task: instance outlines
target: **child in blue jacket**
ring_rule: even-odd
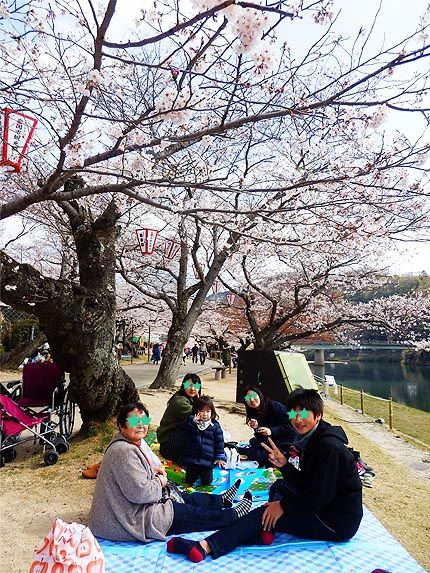
[[[184,429],[188,434],[188,438],[181,459],[182,466],[186,469],[186,473],[185,482],[192,486],[199,477],[202,485],[211,485],[213,478],[213,469],[214,465],[225,467],[226,461],[226,456],[224,452],[224,440],[222,428],[217,420],[218,417],[212,399],[208,396],[202,396],[194,399],[192,413],[188,419],[184,424]]]

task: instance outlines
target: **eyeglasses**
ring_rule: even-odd
[[[197,382],[195,382],[187,381],[183,383],[184,388],[187,389],[193,388],[197,390],[198,392],[201,388],[201,383]]]
[[[244,398],[245,401],[248,402],[251,400],[255,399],[259,397],[257,393],[256,392],[252,392],[252,393],[245,395]]]
[[[136,427],[140,424],[144,426],[149,425],[151,420],[149,416],[145,415],[141,416],[135,414],[127,418],[127,421],[129,425],[129,427]]]
[[[307,419],[309,416],[310,412],[304,408],[302,410],[298,411],[291,409],[288,413],[289,419],[292,420],[296,419],[296,417],[300,417],[302,419]]]

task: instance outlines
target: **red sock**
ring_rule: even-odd
[[[202,547],[201,548],[200,544],[196,544],[189,552],[188,555],[189,559],[193,562],[198,563],[202,561],[205,558],[206,554]]]
[[[202,546],[196,541],[186,539],[179,537],[172,537],[167,543],[167,551],[170,553],[182,554],[187,556],[192,562],[199,563],[206,557],[206,553]]]
[[[275,535],[273,531],[262,531],[261,536],[261,540],[263,545],[271,545],[274,541],[274,539]]]

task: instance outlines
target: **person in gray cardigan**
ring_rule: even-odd
[[[135,541],[148,542],[154,540],[165,540],[167,535],[197,531],[213,530],[229,525],[250,511],[252,503],[252,497],[249,491],[245,492],[242,500],[233,509],[232,505],[241,482],[237,480],[235,484],[220,495],[214,495],[198,492],[190,494],[182,492],[180,502],[163,498],[162,491],[167,483],[167,476],[156,457],[144,441],[150,422],[148,409],[142,403],[131,403],[122,408],[117,419],[119,433],[114,436],[107,448],[99,470],[89,520],[89,527],[96,536],[116,541]]]

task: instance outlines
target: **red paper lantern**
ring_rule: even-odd
[[[172,259],[177,255],[179,251],[181,246],[180,242],[176,241],[172,239],[165,239],[164,246],[164,256],[168,259]]]
[[[230,292],[226,296],[228,304],[231,305],[233,304],[236,296],[235,294]]]
[[[8,107],[4,109],[3,133],[1,134],[2,144],[2,151],[1,155],[0,166],[12,167],[11,172],[20,172],[22,162],[24,158],[31,140],[34,134],[38,120],[27,115],[21,112],[14,111]]]
[[[136,232],[138,239],[139,244],[142,254],[153,254],[155,246],[158,233],[158,230],[147,228],[143,228],[141,229],[137,229]]]

